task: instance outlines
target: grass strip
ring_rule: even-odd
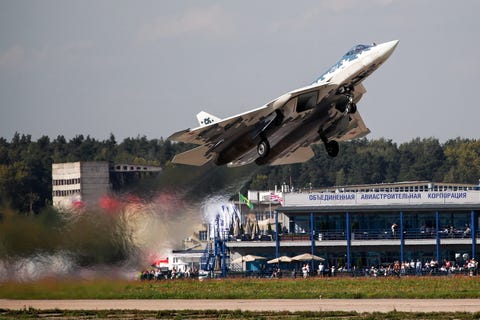
[[[102,279],[86,281],[72,280],[46,280],[22,283],[14,282],[0,283],[0,298],[7,299],[316,299],[320,298],[327,299],[399,298],[422,299],[448,298],[453,299],[480,298],[480,277],[457,277],[414,277],[392,278],[320,278],[298,279],[212,279],[201,281],[191,279],[187,280],[170,280],[145,282],[137,281],[109,280]]]
[[[480,314],[476,313],[410,313],[404,312],[372,313],[340,312],[255,312],[235,310],[231,311],[227,310],[186,310],[174,311],[170,310],[158,311],[118,310],[85,310],[73,311],[51,310],[38,310],[30,308],[18,311],[4,310],[0,310],[0,319],[58,319],[56,320],[81,318],[85,319],[156,319],[269,319],[294,319],[298,320],[309,319],[331,319],[329,320],[340,319],[347,320],[354,319],[403,320],[424,319],[441,320],[462,319],[467,320],[480,318]]]

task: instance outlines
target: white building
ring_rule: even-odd
[[[109,162],[72,162],[70,163],[62,163],[52,164],[52,196],[53,206],[62,210],[69,210],[73,208],[86,206],[97,205],[99,197],[106,194],[110,191],[109,174]]]

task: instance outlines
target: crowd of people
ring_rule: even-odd
[[[179,279],[198,278],[199,274],[199,269],[196,267],[191,268],[188,266],[184,268],[180,268],[174,267],[171,269],[165,268],[161,268],[153,267],[146,269],[139,273],[139,279],[143,281],[150,280],[158,280]]]
[[[301,268],[301,273],[298,274],[297,269],[289,270],[291,278],[295,278],[300,275],[304,278],[312,276],[328,277],[345,276],[354,276],[358,277],[365,276],[369,277],[394,276],[400,277],[401,276],[452,275],[456,274],[474,276],[478,275],[478,262],[474,259],[469,259],[462,263],[458,263],[447,260],[444,260],[440,263],[434,259],[428,260],[423,263],[417,259],[409,262],[405,261],[401,263],[397,261],[376,266],[358,268],[354,266],[350,271],[347,267],[337,266],[328,266],[322,263],[318,263],[318,269],[311,273],[310,264],[304,264]],[[272,277],[277,278],[282,277],[286,273],[279,268],[275,268],[272,273]]]
[[[340,266],[328,266],[322,263],[318,263],[318,269],[313,271],[310,267],[310,263],[303,264],[300,269],[283,270],[279,267],[274,267],[269,270],[263,269],[258,272],[246,272],[245,276],[256,277],[275,278],[290,277],[295,278],[300,277],[307,278],[312,276],[327,277],[345,276],[368,277],[408,276],[443,275],[456,275],[454,274],[474,276],[478,275],[478,261],[472,258],[460,263],[455,262],[448,260],[444,260],[440,263],[434,259],[428,260],[423,263],[419,260],[414,260],[399,262],[398,260],[393,263],[376,266],[358,268],[354,266],[351,270]],[[197,279],[202,272],[196,267],[187,267],[181,268],[174,267],[171,269],[154,267],[146,269],[139,273],[139,279],[143,281],[153,280],[186,279],[190,278]]]
[[[352,273],[356,276],[369,276],[373,277],[384,276],[411,276],[434,275],[447,275],[460,274],[472,276],[478,275],[478,262],[474,259],[469,259],[462,263],[458,263],[448,260],[444,260],[440,263],[434,259],[429,260],[423,263],[419,259],[415,260],[401,262],[396,261],[392,264],[385,264],[378,266],[372,266],[368,268],[354,268]]]

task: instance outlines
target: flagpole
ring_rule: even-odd
[[[242,214],[241,203],[240,196],[240,192],[238,192],[238,202],[239,208],[240,218],[240,222],[242,225]]]
[[[272,198],[271,200],[271,191],[269,191],[269,209],[270,213],[269,216],[269,220],[272,216],[271,205]]]

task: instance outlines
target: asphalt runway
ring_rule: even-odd
[[[165,310],[227,310],[260,311],[353,311],[361,313],[400,311],[405,312],[467,312],[471,313],[480,312],[480,299],[348,299],[242,299],[228,300],[224,299],[214,300],[182,300],[178,299],[156,300],[41,300],[18,300],[0,299],[0,309],[20,310],[26,308],[33,308],[41,310],[50,310],[54,309],[67,310],[148,310],[152,311]]]

